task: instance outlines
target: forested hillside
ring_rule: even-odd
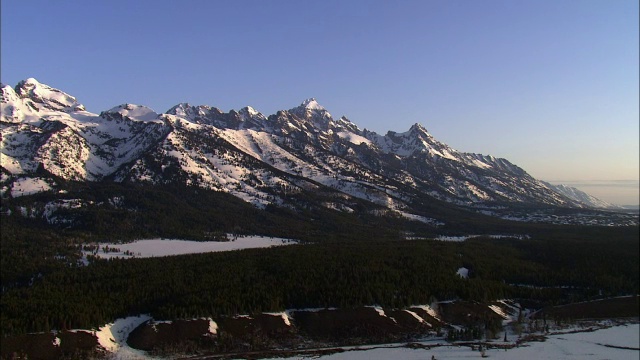
[[[498,232],[528,234],[529,238],[476,238],[461,242],[426,240],[408,240],[400,235],[409,232],[429,236],[435,229],[421,223],[389,218],[384,219],[329,211],[298,214],[282,209],[257,210],[224,194],[201,192],[189,196],[186,188],[172,197],[162,188],[132,189],[125,196],[140,212],[95,206],[74,214],[79,225],[72,227],[47,225],[46,221],[2,215],[2,335],[46,330],[96,327],[120,317],[148,313],[158,319],[186,318],[313,307],[351,307],[376,304],[388,307],[398,307],[448,299],[487,300],[503,298],[523,298],[551,304],[639,292],[638,265],[638,227],[586,227],[512,223],[461,213],[452,227],[476,233]],[[79,264],[79,245],[93,241],[137,238],[147,236],[177,236],[205,240],[203,234],[234,231],[300,238],[304,243],[287,247],[157,258],[120,260],[96,260],[87,266]],[[108,187],[88,192],[95,204],[112,195]],[[15,207],[46,200],[39,194],[31,199],[19,198],[10,206]],[[469,268],[469,279],[460,278],[455,272],[461,267]],[[452,233],[454,229],[444,225],[439,231]],[[457,210],[441,207],[442,212]]]

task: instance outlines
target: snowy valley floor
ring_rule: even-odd
[[[298,240],[270,237],[266,237],[257,235],[243,236],[234,236],[229,234],[229,241],[194,241],[174,239],[144,239],[126,243],[108,243],[90,244],[93,251],[83,250],[83,260],[86,263],[87,256],[93,255],[99,258],[105,259],[114,258],[140,258],[183,255],[188,254],[228,251],[257,248],[265,248],[275,246],[280,246],[297,244]]]
[[[554,360],[592,359],[633,360],[640,358],[640,325],[637,320],[628,323],[612,322],[600,322],[601,328],[582,328],[574,327],[550,334],[542,341],[523,342],[517,346],[512,342],[497,341],[488,343],[488,348],[485,352],[485,357],[493,359]],[[186,360],[221,359],[262,359],[289,354],[275,359],[286,360],[320,359],[325,360],[405,360],[454,359],[483,358],[477,343],[464,342],[451,344],[440,338],[421,342],[342,347],[290,351],[253,352],[234,355],[226,354],[183,357]],[[146,356],[145,352],[132,349],[124,342],[120,342],[120,346],[116,352],[107,356],[111,360],[126,360],[163,359]]]
[[[509,349],[503,349],[491,348],[486,350],[486,357],[494,359],[552,359],[556,360],[589,359],[633,360],[640,358],[640,324],[630,324],[620,325],[589,332],[565,333],[549,335],[545,342],[531,342]],[[330,355],[305,357],[301,356],[282,358],[288,360],[310,358],[328,360],[374,360],[393,359],[420,360],[429,359],[433,356],[437,359],[450,359],[481,358],[481,352],[466,345],[452,345],[441,342],[418,342],[416,347],[407,347],[406,344],[385,345],[347,349]]]

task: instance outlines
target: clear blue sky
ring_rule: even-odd
[[[189,0],[121,1],[39,1],[3,0],[1,4],[1,82],[13,85],[29,76],[76,96],[93,113],[127,102],[146,105],[161,113],[179,102],[212,105],[226,111],[250,105],[267,115],[299,105],[305,98],[314,97],[336,117],[345,115],[359,126],[384,134],[388,130],[405,131],[415,122],[423,124],[435,138],[461,151],[482,153],[506,158],[543,180],[639,180],[639,2],[635,0],[442,0],[390,1],[386,0],[258,1]],[[638,203],[638,190],[635,195],[622,203]]]

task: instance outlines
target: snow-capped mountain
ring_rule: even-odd
[[[563,184],[557,184],[555,185],[545,182],[546,185],[558,192],[578,202],[584,203],[590,207],[596,208],[611,209],[620,209],[621,207],[612,204],[595,197],[577,188]]]
[[[307,99],[299,106],[267,116],[250,107],[226,112],[214,107],[181,103],[161,114],[141,105],[125,104],[97,114],[89,112],[73,96],[28,78],[13,88],[2,84],[2,157],[1,161],[3,196],[19,195],[11,190],[18,179],[52,175],[61,179],[85,181],[108,181],[161,184],[176,182],[229,193],[260,207],[270,204],[287,206],[287,196],[302,192],[313,192],[326,195],[318,205],[344,211],[352,211],[350,199],[365,200],[398,215],[411,216],[421,213],[420,206],[433,198],[463,206],[477,206],[501,204],[541,204],[563,206],[588,206],[580,199],[567,196],[554,187],[533,178],[522,169],[506,160],[478,154],[460,152],[434,139],[422,125],[416,124],[404,133],[389,132],[383,135],[360,128],[345,117],[336,119],[314,99]]]

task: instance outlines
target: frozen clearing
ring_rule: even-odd
[[[12,196],[15,197],[30,195],[37,193],[51,190],[51,186],[43,179],[39,178],[20,178],[14,182],[11,192]]]
[[[590,332],[552,335],[544,342],[533,342],[520,347],[507,350],[493,349],[485,350],[489,359],[500,359],[504,360],[513,359],[567,360],[588,359],[637,360],[640,355],[640,324],[628,324]],[[314,359],[333,360],[380,360],[395,359],[418,360],[431,359],[431,355],[438,359],[481,358],[480,352],[465,346],[440,346],[429,349],[413,349],[381,345],[377,348],[358,351],[347,351],[325,356],[314,357]],[[630,349],[615,348],[609,346],[625,347]],[[437,346],[433,342],[423,344]],[[291,360],[300,357],[285,358]]]
[[[100,246],[97,252],[84,251],[85,256],[91,254],[95,255],[101,258],[139,258],[169,256],[199,253],[228,251],[255,248],[262,248],[286,245],[297,244],[298,240],[257,236],[241,236],[229,241],[193,241],[169,239],[155,239],[139,240],[129,243],[109,243],[95,244]],[[117,251],[104,251],[105,247],[112,249],[117,249]]]

